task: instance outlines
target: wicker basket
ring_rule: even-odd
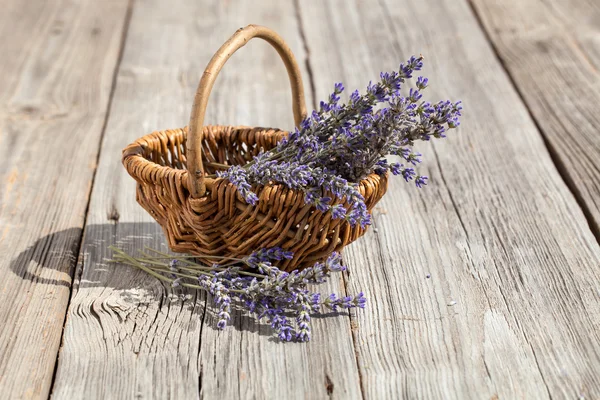
[[[295,257],[278,266],[288,271],[309,266],[360,237],[365,231],[358,226],[352,227],[346,221],[331,219],[331,212],[323,213],[304,203],[303,194],[279,184],[272,184],[255,188],[260,201],[255,205],[246,204],[233,185],[228,180],[214,177],[218,164],[245,164],[262,149],[269,150],[288,133],[277,129],[234,126],[202,126],[209,95],[218,74],[224,64],[234,52],[255,37],[263,38],[276,49],[284,62],[291,82],[295,123],[299,124],[306,114],[303,87],[299,69],[291,50],[277,34],[265,27],[250,25],[237,31],[215,54],[205,70],[197,90],[188,128],[160,131],[145,136],[123,149],[122,161],[129,174],[137,181],[137,200],[156,220],[163,228],[171,249],[176,252],[187,252],[198,255],[212,255],[238,257],[262,247],[278,246],[294,252]],[[369,211],[381,198],[387,189],[387,177],[373,174],[360,182],[360,191],[364,196]]]

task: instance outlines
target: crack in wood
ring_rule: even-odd
[[[305,66],[309,79],[311,98],[313,109],[317,110],[317,102],[316,91],[313,73],[312,68],[310,61],[310,51],[304,30],[303,22],[300,9],[299,0],[294,0],[295,17],[304,51],[304,60]]]
[[[500,50],[491,35],[483,21],[482,17],[474,3],[474,0],[466,0],[474,17],[485,37],[497,61],[502,67],[504,71],[521,101],[521,104],[528,114],[530,119],[534,124],[541,138],[550,157],[563,181],[577,202],[587,221],[590,230],[594,236],[598,244],[600,244],[600,223],[595,220],[593,213],[583,196],[580,189],[573,179],[572,173],[560,156],[557,149],[548,138],[545,130],[541,127],[539,119],[533,112],[529,103],[525,98],[524,94],[521,87],[515,78],[511,69],[501,55]],[[590,63],[593,69],[593,64]]]
[[[59,351],[57,354],[57,358],[54,364],[52,376],[49,387],[49,398],[51,398],[54,392],[54,388],[56,381],[59,362],[60,349],[64,347],[64,334],[68,316],[68,311],[75,292],[73,282],[78,275],[80,278],[83,272],[84,261],[84,254],[81,253],[86,230],[87,219],[90,209],[91,194],[92,192],[98,164],[100,157],[102,141],[110,115],[110,110],[116,86],[117,76],[122,59],[133,7],[134,0],[129,0],[128,6],[124,16],[120,45],[119,54],[115,63],[112,76],[112,83],[110,91],[103,124],[101,131],[100,137],[94,170],[87,194],[87,204],[85,208],[82,233],[78,240],[76,249],[77,259],[81,259],[82,263],[77,263],[71,275],[72,282],[71,291],[65,310],[64,320],[62,324],[63,328],[61,332]],[[98,321],[102,327],[101,319],[97,316]],[[118,222],[118,213],[115,208],[117,215],[115,222]],[[78,271],[77,265],[81,265],[81,270]],[[94,314],[93,306],[90,308]]]

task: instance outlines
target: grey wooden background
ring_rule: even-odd
[[[0,18],[0,397],[74,399],[193,398],[378,399],[382,398],[481,399],[600,399],[600,3],[596,0],[338,0],[334,1],[76,0],[3,0]],[[165,247],[161,230],[135,202],[134,184],[119,162],[122,147],[152,130],[185,126],[199,76],[215,50],[238,28],[249,23],[270,26],[286,39],[301,62],[310,106],[328,94],[334,82],[343,81],[348,88],[363,87],[382,70],[391,70],[412,54],[424,54],[433,98],[462,99],[466,110],[458,133],[421,148],[430,185],[419,191],[396,179],[374,213],[374,228],[344,253],[351,272],[329,283],[322,291],[365,292],[370,302],[367,311],[314,320],[314,340],[308,344],[280,344],[271,339],[269,328],[238,312],[230,329],[218,331],[203,294],[173,290],[133,269],[106,264],[113,243],[132,251],[144,245]],[[233,57],[219,78],[206,117],[212,123],[292,127],[292,113],[285,71],[276,53],[263,42],[253,41]]]

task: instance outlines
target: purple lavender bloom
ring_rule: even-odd
[[[406,182],[410,181],[411,180],[415,177],[416,173],[414,169],[412,168],[404,168],[402,171],[402,175]]]
[[[380,175],[384,175],[390,168],[390,166],[387,159],[381,159],[376,163],[374,168],[374,172]]]
[[[402,173],[402,169],[403,165],[398,163],[394,163],[390,164],[390,171],[391,171],[393,175],[398,175]]]
[[[274,273],[272,272],[276,272],[275,270],[276,268],[272,266],[270,262],[268,261],[260,261],[256,266],[256,267],[261,274],[270,275]]]
[[[360,94],[358,90],[354,90],[350,96],[350,104],[359,102],[361,98]]]
[[[311,308],[313,312],[317,312],[320,310],[321,302],[321,294],[319,293],[313,293],[310,298]]]
[[[342,298],[341,299],[341,304],[340,304],[342,308],[352,308],[355,306],[354,303],[354,297],[350,296],[346,296]]]
[[[435,110],[431,103],[427,102],[424,102],[420,104],[416,110],[417,114],[421,115],[426,118],[430,116]]]
[[[230,314],[231,298],[229,295],[229,291],[223,282],[220,282],[215,285],[213,292],[214,300],[215,304],[219,305],[219,311],[218,315],[219,319],[216,326],[220,329],[224,329],[226,326],[230,318]]]
[[[344,218],[346,214],[346,210],[344,206],[341,204],[337,204],[331,207],[332,218],[335,219],[340,219]]]
[[[293,166],[289,174],[286,184],[291,187],[297,187],[299,188],[308,185],[311,179],[310,170],[309,166],[303,165]]]
[[[407,79],[412,78],[413,71],[417,71],[421,69],[423,65],[422,61],[422,57],[418,57],[412,56],[407,62],[406,64],[400,64],[399,70],[400,69],[399,73],[401,77]]]
[[[411,88],[409,92],[409,100],[413,103],[415,103],[422,98],[422,95],[418,90]]]
[[[280,307],[275,307],[277,308],[267,310],[266,314],[270,315],[270,320],[271,326],[275,331],[278,337],[281,341],[288,342],[292,340],[293,329],[287,319],[284,315],[284,310]]]
[[[389,73],[387,72],[381,72],[380,77],[382,85],[390,89],[395,92],[399,90],[401,86],[401,82],[399,76],[394,72]]]
[[[406,159],[408,158],[411,152],[411,149],[406,147],[399,147],[396,151],[395,149],[395,154],[400,156]]]
[[[332,199],[329,197],[320,197],[314,200],[314,204],[317,210],[324,212],[328,211],[330,207],[329,203]]]
[[[425,185],[427,185],[428,176],[417,176],[415,180],[415,183],[418,188],[420,188]]]
[[[423,61],[422,63],[423,58],[421,55],[420,57],[410,56],[412,57],[408,60],[407,65],[409,67],[413,70],[417,71],[421,70],[421,69],[423,65]]]
[[[265,249],[265,253],[268,258],[270,259],[279,261],[285,259],[292,259],[293,257],[293,252],[284,250],[282,248],[276,247],[270,247],[272,248]]]
[[[306,204],[309,204],[315,202],[316,198],[317,200],[321,192],[316,188],[309,188],[305,193],[305,195],[304,200]]]
[[[317,284],[325,282],[326,275],[325,264],[318,262],[311,267],[305,269],[298,274],[293,277],[297,278],[306,284],[311,283]]]
[[[320,114],[315,110],[313,110],[310,117],[311,121],[311,125],[312,124],[316,122],[320,122],[322,118]]]
[[[293,330],[291,326],[288,324],[284,325],[281,325],[276,331],[280,340],[288,342],[292,340],[292,334]]]
[[[342,258],[341,254],[337,252],[333,252],[328,258],[325,263],[326,267],[329,271],[340,272],[344,271],[348,268],[346,266],[342,265]]]
[[[453,104],[453,110],[455,114],[455,115],[459,116],[463,115],[461,113],[462,108],[463,109],[462,105],[462,101],[458,101]]]
[[[442,125],[437,125],[434,130],[432,134],[434,137],[438,138],[442,138],[446,137],[445,132],[446,132],[446,128]]]
[[[248,178],[246,170],[239,166],[235,165],[224,171],[219,171],[217,175],[223,178],[227,178],[233,185],[237,186],[239,192],[247,203],[254,205],[258,202],[258,198],[255,193],[251,192],[251,186],[248,182]]]
[[[298,330],[296,333],[296,339],[302,342],[310,340],[311,329],[310,328],[310,317],[309,313],[311,309],[311,301],[303,298],[299,305],[299,309],[298,314],[296,319]]]
[[[366,211],[364,215],[360,221],[359,222],[360,225],[362,229],[366,229],[368,226],[372,224],[372,218],[371,214]]]
[[[352,225],[360,224],[363,229],[367,226],[371,224],[371,216],[368,211],[364,202],[365,201],[355,202],[351,210],[346,214],[346,220]]]
[[[325,187],[329,190],[335,195],[341,198],[347,195],[348,189],[349,184],[347,180],[341,177],[337,176],[327,176],[327,180],[324,183]]]
[[[448,127],[452,129],[455,128],[457,128],[460,124],[459,118],[455,117],[448,120]]]
[[[338,298],[335,294],[331,294],[322,304],[331,309],[335,312],[337,312],[338,308],[350,309],[351,308],[359,308],[364,309],[366,306],[366,298],[361,291],[357,296],[346,296]]]
[[[226,321],[230,319],[230,315],[228,311],[226,310],[221,310],[218,314],[220,320],[224,320]]]
[[[414,166],[420,162],[420,154],[412,151],[415,142],[445,137],[448,130],[459,126],[462,107],[461,102],[441,101],[434,103],[422,101],[423,92],[428,86],[429,80],[421,75],[416,80],[416,88],[410,88],[407,95],[401,92],[403,84],[423,67],[423,56],[413,56],[396,71],[381,73],[379,82],[370,82],[362,95],[359,91],[353,91],[347,104],[340,103],[340,93],[345,89],[341,83],[335,84],[333,92],[326,101],[320,102],[320,107],[301,123],[299,127],[273,149],[260,154],[246,167],[232,167],[220,176],[230,179],[247,202],[254,204],[259,200],[251,188],[255,185],[265,185],[276,181],[292,189],[304,191],[305,203],[313,205],[320,213],[332,209],[332,218],[343,218],[351,225],[369,226],[371,217],[357,188],[357,183],[371,173],[384,174],[388,171],[402,176],[407,181],[415,180],[415,184],[420,187],[426,184],[426,177],[421,177],[415,170],[396,163],[388,163],[386,155],[398,155]],[[324,196],[329,191],[338,198],[333,202],[347,204],[348,210],[344,211],[342,207],[330,205],[332,199]]]
[[[355,306],[360,307],[358,308],[364,309],[366,306],[366,297],[365,297],[363,292],[361,292],[354,298],[354,302]]]
[[[323,304],[329,308],[334,312],[337,312],[340,300],[335,293],[331,293],[326,299],[323,303]]]
[[[278,247],[271,247],[269,248],[263,248],[253,252],[249,256],[245,258],[245,264],[253,268],[259,268],[259,263],[268,263],[272,260],[279,261],[283,259],[293,259],[293,252],[284,250]]]
[[[321,101],[320,104],[320,111],[323,112],[327,112],[331,110],[331,104],[323,101]]]
[[[292,258],[292,253],[277,247],[259,249],[241,260],[231,263],[232,259],[223,257],[225,264],[216,264],[211,268],[181,258],[176,261],[186,264],[186,276],[170,279],[173,286],[183,285],[191,288],[196,280],[199,287],[212,295],[214,304],[219,308],[215,314],[217,329],[225,329],[231,320],[231,305],[233,301],[246,310],[256,315],[259,319],[266,318],[280,341],[290,341],[294,338],[299,341],[308,341],[311,337],[311,313],[320,313],[322,306],[335,311],[341,308],[364,307],[365,301],[362,292],[357,296],[347,296],[338,298],[334,293],[322,300],[321,294],[308,291],[308,285],[324,282],[330,273],[344,271],[345,267],[341,263],[341,254],[333,252],[325,262],[317,262],[313,266],[300,271],[296,270],[289,273],[280,270],[270,264],[269,259],[279,260]],[[146,263],[148,268],[157,273],[169,276],[172,272],[162,266],[157,266],[145,259],[136,259],[141,263]],[[246,270],[248,266],[254,267],[251,271]],[[295,319],[296,329],[291,326]],[[194,268],[195,264],[204,268]],[[288,318],[291,313],[294,318]]]
[[[367,93],[373,98],[379,102],[386,101],[387,97],[384,87],[380,85],[376,84],[374,85],[370,82],[367,88]]]
[[[311,123],[310,118],[306,117],[301,123],[300,126],[302,130],[302,131],[306,131],[306,130],[310,129],[310,125]],[[291,138],[290,140],[292,140]]]
[[[416,165],[421,162],[421,159],[418,157],[421,157],[423,155],[419,153],[411,153],[404,159],[413,165]]]
[[[227,321],[224,319],[220,319],[217,323],[217,328],[221,330],[225,329],[226,325],[227,325]]]

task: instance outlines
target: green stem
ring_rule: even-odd
[[[211,259],[232,260],[242,262],[246,261],[243,259],[231,257],[214,256],[206,255],[200,255],[198,256],[184,256],[181,258],[204,258]],[[146,246],[145,249],[149,251],[153,252],[162,256],[170,259],[179,258],[179,256],[170,255],[166,253],[150,248]]]
[[[143,263],[157,266],[162,271],[184,276],[192,279],[196,279],[196,276],[183,275],[171,270],[169,264],[154,261],[154,259],[162,259],[166,258],[171,259],[175,259],[181,262],[188,264],[188,267],[178,266],[177,269],[183,270],[189,272],[198,273],[207,276],[214,276],[206,271],[223,271],[227,269],[226,267],[235,265],[237,262],[232,263],[228,265],[224,265],[217,267],[210,267],[197,264],[181,258],[178,256],[175,257],[151,248],[146,247],[146,249],[158,254],[164,255],[164,257],[158,257],[142,258],[138,259],[128,255],[123,250],[110,246],[109,248],[114,251],[117,255],[114,262],[123,262],[129,265],[137,267],[142,264],[145,269],[155,270],[150,267],[143,265]],[[241,270],[237,273],[244,275],[259,278],[265,278],[265,275]],[[148,253],[140,252],[142,255],[147,256]],[[215,256],[208,256],[215,258],[226,258]],[[226,259],[240,260],[242,259],[228,258]]]
[[[150,275],[158,279],[172,284],[174,280],[164,276],[157,272],[145,266],[134,258],[128,255],[123,251],[119,249],[112,246],[108,247],[123,258],[122,263],[139,268]],[[199,285],[189,284],[190,283],[181,282],[180,285],[184,287],[202,290],[206,291],[206,288]],[[228,290],[233,293],[245,294],[245,292],[241,290],[235,289]],[[194,276],[189,278],[195,278]]]
[[[125,259],[129,261],[130,265],[132,265],[143,270],[144,271],[158,279],[168,282],[173,282],[170,278],[165,277],[162,275],[145,266],[134,258],[130,256],[123,251],[112,246],[108,247]]]

